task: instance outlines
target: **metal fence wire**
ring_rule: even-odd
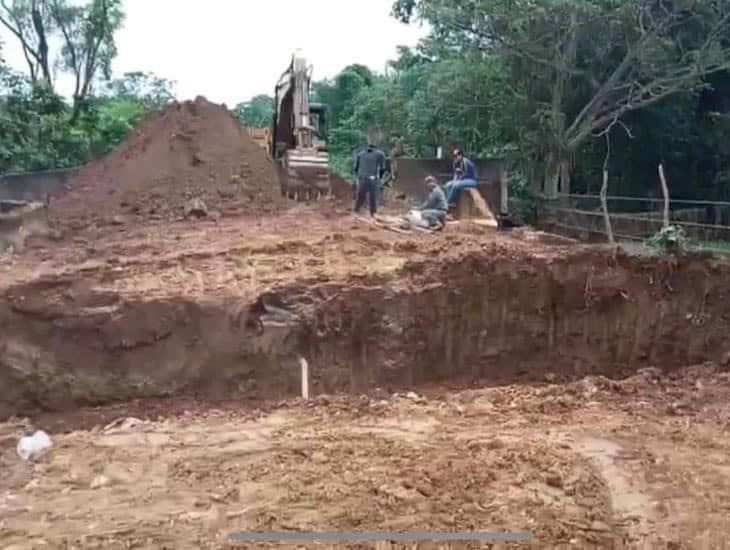
[[[699,200],[670,199],[669,212],[670,224],[680,226],[684,229],[693,249],[730,255],[730,202]],[[561,194],[558,199],[547,202],[541,207],[544,223],[561,232],[584,240],[599,241],[608,238],[599,195]],[[640,197],[607,196],[607,205],[614,237],[620,241],[644,242],[662,229],[663,221],[664,199]]]

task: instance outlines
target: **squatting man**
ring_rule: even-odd
[[[432,176],[428,176],[425,180],[425,184],[428,194],[426,200],[416,209],[420,214],[421,219],[432,229],[439,230],[443,228],[446,220],[448,207],[446,195],[444,191],[438,184],[436,178]]]

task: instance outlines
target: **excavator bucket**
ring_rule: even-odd
[[[280,182],[283,195],[298,201],[319,200],[323,198],[332,196],[332,191],[328,164],[329,160],[326,153],[312,149],[307,150],[297,149],[291,149],[286,152],[279,173]]]

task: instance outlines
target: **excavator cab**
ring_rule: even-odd
[[[326,105],[319,103],[310,103],[310,110],[309,121],[314,130],[313,141],[314,146],[318,151],[327,152],[327,147],[326,137],[327,135],[327,109]]]

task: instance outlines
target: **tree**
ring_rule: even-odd
[[[730,26],[730,3],[720,0],[530,0],[398,0],[394,6],[395,15],[406,21],[416,16],[427,20],[433,27],[432,42],[438,44],[442,51],[478,53],[497,56],[503,61],[508,78],[507,84],[522,111],[529,114],[522,137],[530,147],[530,156],[545,165],[545,190],[550,197],[556,194],[560,184],[569,187],[571,158],[589,145],[592,139],[624,124],[627,116],[678,94],[693,92],[704,87],[707,76],[730,68],[730,52],[726,40]]]
[[[0,21],[20,42],[28,67],[30,79],[34,85],[44,83],[52,89],[53,85],[51,67],[55,66],[74,75],[75,82],[73,96],[74,105],[71,121],[75,123],[86,100],[91,94],[95,81],[100,75],[108,80],[111,72],[111,63],[117,53],[114,37],[123,20],[122,0],[89,0],[83,5],[67,0],[0,0]],[[61,45],[57,53],[52,52],[50,46],[57,43]]]
[[[239,120],[246,126],[254,128],[268,127],[272,124],[274,104],[274,100],[271,96],[265,95],[257,95],[249,101],[241,103],[234,108],[234,113]]]
[[[50,12],[48,2],[41,0],[0,0],[0,23],[4,26],[19,40],[28,68],[30,78],[34,84],[44,81],[48,86],[52,88],[51,61],[49,55],[49,36],[54,32],[54,24]]]
[[[73,96],[74,106],[71,121],[72,125],[77,119],[85,101],[91,92],[94,81],[100,71],[106,80],[111,79],[111,63],[117,53],[114,35],[121,25],[124,16],[121,5],[121,0],[92,0],[85,6],[70,5],[64,0],[49,0],[51,4],[51,14],[63,37],[63,46],[61,50],[61,67],[74,74],[75,84]]]
[[[0,171],[14,171],[33,170],[76,165],[87,160],[88,140],[83,132],[69,127],[68,120],[68,107],[62,99],[46,86],[34,85],[28,78],[9,70],[1,71],[0,88]]]
[[[128,73],[122,78],[111,81],[95,96],[89,96],[75,123],[71,124],[74,109],[49,87],[35,84],[30,78],[12,71],[0,62],[0,173],[7,171],[24,171],[77,166],[105,153],[122,141],[147,113],[174,100],[171,82],[149,73]]]
[[[361,90],[372,85],[375,77],[367,67],[357,64],[346,66],[333,80],[327,80],[316,82],[312,85],[313,96],[316,101],[326,104],[329,110],[331,127],[337,127],[341,121],[345,120],[351,115],[354,105],[353,100]]]
[[[174,101],[175,97],[174,91],[175,83],[167,79],[161,78],[151,72],[127,72],[121,77],[109,81],[102,90],[100,95],[105,98],[124,99],[143,104],[147,109],[156,109],[164,106]]]

